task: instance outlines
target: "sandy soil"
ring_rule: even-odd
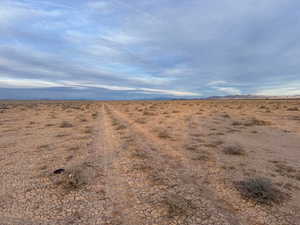
[[[217,101],[154,101],[110,102],[0,102],[0,225],[63,225],[67,224],[108,225],[200,224],[233,225],[300,225],[300,100],[219,100]],[[254,178],[268,179],[269,188],[266,194],[273,193],[274,201],[268,201],[264,195],[262,201],[245,195],[241,185]]]

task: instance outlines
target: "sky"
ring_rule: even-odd
[[[157,98],[193,98],[213,96],[254,94],[259,95],[300,95],[300,0],[294,0],[206,0],[129,0],[0,0],[0,99],[18,98],[22,99],[31,98],[122,99]]]

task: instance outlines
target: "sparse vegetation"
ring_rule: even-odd
[[[144,118],[139,118],[135,120],[136,123],[145,124],[147,123],[146,119]]]
[[[287,111],[299,111],[299,108],[297,107],[290,107],[292,108],[288,108]]]
[[[170,138],[170,135],[167,130],[159,130],[158,133],[158,137],[163,139],[167,139]]]
[[[127,126],[124,124],[119,124],[116,128],[116,130],[121,130],[126,129]]]
[[[271,125],[271,122],[257,119],[256,118],[252,118],[250,119],[243,124],[246,126],[262,126]]]
[[[284,199],[284,195],[279,190],[274,187],[274,185],[270,179],[260,177],[256,177],[254,178],[250,178],[243,181],[238,182],[235,184],[237,188],[243,197],[253,200],[258,203],[263,204],[281,203]]]
[[[82,171],[82,168],[71,168],[67,170],[60,170],[55,174],[58,174],[54,176],[57,176],[55,180],[55,184],[58,186],[63,188],[63,190],[68,191],[72,191],[77,190],[87,184],[88,181],[87,178],[86,174]]]
[[[244,125],[239,121],[235,121],[231,123],[233,124],[231,125],[235,126],[239,126]]]
[[[225,154],[232,155],[245,155],[245,151],[243,149],[240,145],[234,144],[236,145],[229,145],[224,147],[223,151]]]
[[[25,209],[39,216],[37,223],[45,224],[54,218],[53,224],[86,224],[90,223],[114,224],[241,224],[245,221],[255,224],[270,224],[275,225],[288,224],[296,218],[296,209],[300,206],[297,200],[300,190],[300,172],[298,167],[299,123],[299,113],[286,110],[300,105],[298,100],[191,100],[171,100],[173,101],[83,102],[78,101],[62,102],[42,102],[33,107],[33,103],[11,104],[0,119],[0,165],[5,187],[0,194],[0,209],[13,218],[20,218],[17,214]],[[80,212],[81,218],[73,221],[76,210]],[[3,196],[13,195],[12,199],[3,201]],[[94,120],[92,115],[97,112],[98,120]],[[47,218],[46,222],[40,218]]]
[[[192,201],[187,199],[183,197],[178,194],[168,193],[164,198],[163,202],[162,202],[167,208],[167,216],[170,218],[186,216],[193,214],[193,212],[195,209],[195,208],[192,203]]]
[[[63,121],[60,125],[59,127],[62,128],[69,128],[73,127],[73,124],[67,121]]]

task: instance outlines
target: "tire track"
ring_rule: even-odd
[[[142,217],[139,213],[141,210],[140,203],[137,197],[136,191],[130,182],[130,178],[125,168],[128,163],[126,158],[120,148],[120,142],[113,129],[111,123],[108,113],[106,111],[105,106],[103,106],[102,109],[103,118],[101,123],[103,127],[102,126],[101,138],[102,142],[100,147],[103,149],[102,161],[104,168],[105,180],[105,189],[106,195],[109,201],[106,210],[106,224],[110,224],[115,225],[119,224],[130,225],[137,225],[142,224]]]
[[[193,192],[195,199],[200,203],[200,207],[205,205],[205,214],[216,215],[218,221],[223,224],[247,224],[244,219],[240,218],[238,214],[232,210],[229,206],[220,199],[217,198],[215,194],[204,186],[207,177],[206,172],[200,168],[195,170],[192,165],[189,159],[188,159],[177,149],[167,145],[148,131],[141,126],[137,125],[129,118],[123,114],[111,108],[110,109],[113,115],[129,127],[130,129],[135,135],[141,146],[151,146],[150,148],[158,150],[152,155],[155,160],[161,163],[160,169],[166,168],[164,176],[169,180],[171,186],[173,186],[177,193],[183,193],[183,196],[188,195],[188,189]],[[171,180],[167,178],[171,176]],[[197,209],[201,211],[201,207]],[[212,210],[208,212],[208,208]],[[186,223],[190,225],[194,223]]]

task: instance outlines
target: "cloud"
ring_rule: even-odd
[[[89,7],[96,10],[101,12],[106,11],[111,9],[111,3],[110,3],[107,1],[91,1],[93,2],[88,2],[87,5]]]
[[[228,82],[220,80],[216,80],[218,81],[212,81],[207,84],[209,86],[215,86],[222,85],[226,85]]]
[[[128,1],[118,0],[106,1],[102,0],[74,1],[71,6],[67,0],[40,1],[34,0],[23,1],[19,0],[4,0],[0,6],[0,78],[6,79],[4,86],[13,80],[19,80],[17,85],[32,81],[34,86],[43,85],[38,81],[45,81],[44,85],[60,84],[64,81],[85,84],[105,85],[106,90],[116,91],[107,87],[127,89],[118,91],[137,91],[159,95],[178,95],[203,96],[248,93],[264,93],[268,94],[297,93],[297,86],[293,86],[294,81],[298,80],[300,71],[298,60],[300,56],[299,29],[300,14],[296,11],[300,6],[300,2],[292,0],[281,1],[265,0],[246,0],[239,2],[232,0],[216,1],[202,1],[136,0]]]
[[[42,88],[51,87],[55,87],[62,86],[57,83],[46,81],[31,79],[18,79],[4,78],[0,78],[0,88]]]
[[[239,89],[231,87],[220,87],[216,88],[216,89],[225,93],[229,95],[241,95],[241,91]]]
[[[256,95],[275,96],[285,96],[300,95],[300,80],[298,80],[292,83],[281,84],[267,87],[262,88],[255,93]]]
[[[20,89],[29,88],[44,88],[57,87],[74,88],[78,89],[95,88],[99,88],[116,91],[138,91],[147,92],[153,94],[160,94],[174,96],[200,96],[200,94],[196,93],[182,91],[168,90],[148,88],[138,88],[121,86],[107,85],[81,81],[74,81],[62,80],[55,82],[48,81],[44,80],[34,79],[18,79],[4,78],[0,78],[0,88],[22,88]]]

